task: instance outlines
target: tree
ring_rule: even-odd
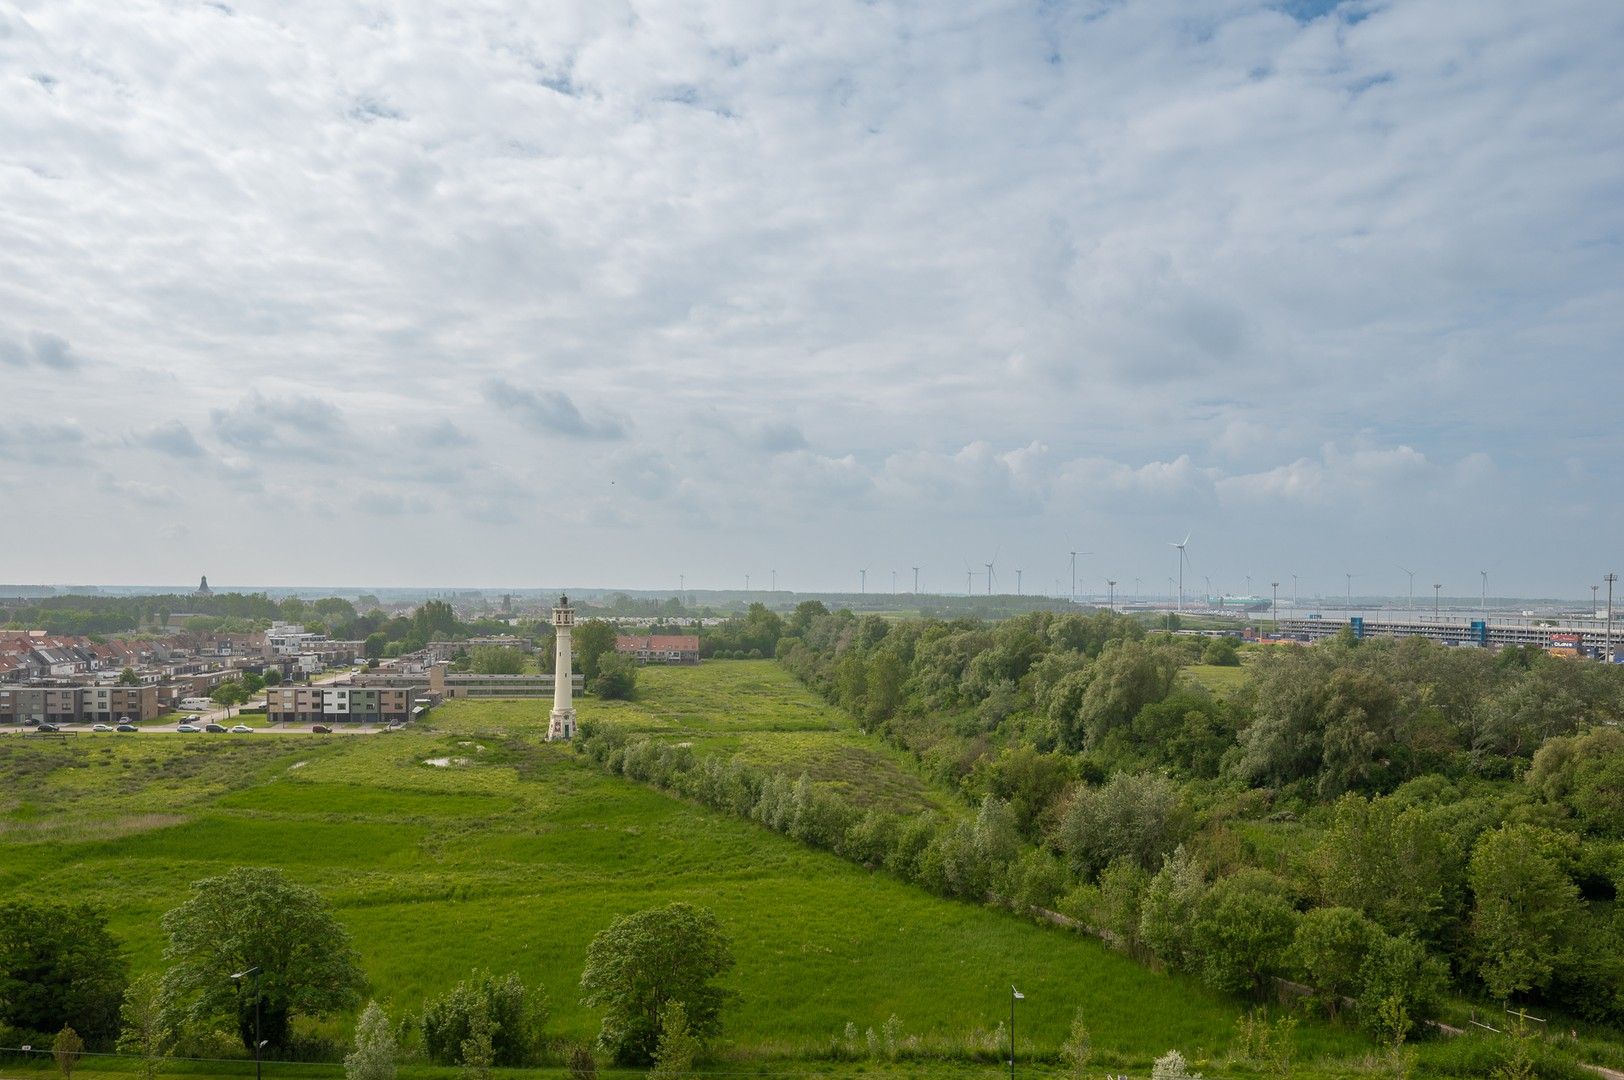
[[[1145,888],[1141,905],[1140,939],[1162,960],[1173,967],[1190,969],[1198,958],[1191,930],[1195,915],[1207,891],[1204,875],[1181,844],[1166,860]]]
[[[615,655],[616,627],[604,620],[590,619],[575,627],[572,636],[572,653],[575,664],[589,683],[598,676],[600,660],[607,655]]]
[[[1343,998],[1351,996],[1359,989],[1360,975],[1371,949],[1383,935],[1379,928],[1357,911],[1344,907],[1315,908],[1303,915],[1295,931],[1292,949],[1296,964],[1330,1013],[1334,1015]]]
[[[659,1018],[659,1033],[655,1056],[655,1066],[650,1073],[651,1080],[680,1080],[689,1074],[700,1047],[700,1041],[689,1028],[685,1006],[680,1000],[670,1000],[663,1006]]]
[[[388,635],[382,631],[370,633],[364,640],[364,655],[370,659],[382,657],[388,647],[389,639]]]
[[[669,1001],[681,1001],[685,1007],[685,1018],[695,1036],[705,1040],[719,1031],[721,1009],[730,994],[711,983],[734,966],[730,942],[713,913],[681,902],[616,918],[590,944],[582,980],[582,1006],[605,1010],[598,1042],[624,1064],[649,1064],[657,1047],[661,1011]]]
[[[429,1059],[442,1064],[462,1064],[461,1050],[472,1031],[476,1014],[482,1011],[493,1024],[492,1045],[493,1063],[505,1067],[519,1067],[535,1063],[549,1009],[543,989],[528,990],[516,972],[499,977],[478,969],[444,995],[425,1003],[420,1025]]]
[[[1242,665],[1234,640],[1227,636],[1210,640],[1202,651],[1202,662],[1209,665],[1234,667]]]
[[[589,680],[590,689],[600,698],[627,700],[635,695],[638,672],[636,662],[632,657],[617,653],[611,652],[601,656],[597,663],[597,674]]]
[[[132,667],[125,666],[120,673],[117,681],[119,686],[136,686],[140,685],[140,678]]]
[[[1259,992],[1266,978],[1280,969],[1293,938],[1297,916],[1282,882],[1263,870],[1244,869],[1217,881],[1198,905],[1192,934],[1201,957],[1202,976],[1212,987],[1230,992]]]
[[[279,686],[283,677],[280,669],[275,667],[268,667],[265,672],[264,677],[264,684],[269,687]]]
[[[1078,1007],[1074,1013],[1067,1039],[1063,1042],[1060,1050],[1061,1056],[1067,1067],[1067,1074],[1074,1080],[1084,1080],[1088,1075],[1093,1050],[1090,1032],[1086,1025],[1083,1007]]]
[[[485,675],[517,675],[523,672],[525,664],[525,655],[517,649],[500,646],[477,646],[469,652],[470,669],[475,673]]]
[[[1422,807],[1403,808],[1392,798],[1367,799],[1349,794],[1336,803],[1331,824],[1312,857],[1311,864],[1321,900],[1328,905],[1356,909],[1395,935],[1410,933],[1424,939],[1434,938],[1455,909],[1450,899],[1460,882],[1460,857]]]
[[[1557,969],[1568,963],[1573,928],[1579,925],[1581,910],[1578,888],[1567,873],[1574,846],[1574,837],[1523,824],[1512,824],[1484,834],[1473,848],[1468,876],[1475,900],[1471,919],[1472,949],[1478,974],[1491,994],[1508,1001],[1513,995],[1546,987]]]
[[[126,990],[122,1012],[123,1028],[116,1045],[118,1052],[139,1057],[144,1080],[154,1080],[171,1051],[172,1032],[162,1009],[161,981],[157,975],[148,972],[132,982]]]
[[[116,940],[108,933],[105,915],[84,903],[64,908],[26,903],[0,905],[0,1025],[36,1032],[53,1031],[67,1024],[97,1047],[111,1042],[118,1036],[120,1006],[127,982],[127,965]]]
[[[84,1041],[71,1026],[65,1026],[54,1036],[52,1044],[52,1054],[64,1080],[71,1080],[73,1070],[81,1056],[85,1047]]]
[[[163,995],[171,1016],[199,1023],[227,1016],[234,1022],[245,1047],[253,1049],[256,1000],[259,1004],[262,1037],[272,1048],[286,1048],[293,1014],[322,1016],[354,1006],[365,981],[349,936],[318,892],[287,880],[279,869],[238,867],[223,875],[194,882],[192,898],[163,916],[161,925],[169,940],[163,957],[171,965],[163,977]],[[259,975],[234,981],[232,974],[259,967]]]
[[[393,1030],[384,1011],[376,1001],[369,1001],[357,1023],[355,1034],[355,1050],[344,1058],[346,1080],[394,1080],[397,1072],[398,1048]]]
[[[1103,787],[1078,786],[1056,832],[1056,844],[1078,874],[1091,878],[1110,862],[1119,857],[1131,857],[1147,870],[1159,864],[1163,856],[1183,838],[1185,827],[1177,786],[1162,776],[1116,773]]]

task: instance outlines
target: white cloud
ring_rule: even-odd
[[[1624,450],[1613,411],[1624,392],[1624,201],[1617,186],[1624,9],[1608,0],[1476,4],[1468,23],[1444,0],[1338,5],[1298,19],[1270,0],[1135,0],[1107,5],[671,2],[555,4],[543,19],[518,5],[308,3],[216,6],[59,0],[0,13],[0,378],[0,456],[40,470],[7,494],[17,513],[57,507],[89,459],[115,482],[170,487],[179,503],[231,517],[310,489],[353,536],[357,573],[457,578],[433,517],[488,552],[480,573],[524,581],[538,529],[564,509],[575,526],[553,549],[579,579],[622,580],[629,556],[593,533],[658,531],[663,542],[632,576],[721,573],[756,534],[806,586],[920,547],[996,547],[1000,520],[1018,522],[1032,568],[1085,529],[1125,561],[1167,529],[1229,535],[1250,559],[1253,514],[1271,517],[1280,544],[1321,545],[1325,514],[1343,502],[1494,489],[1495,512],[1462,501],[1414,540],[1448,559],[1499,521],[1555,513],[1581,541],[1528,564],[1529,582],[1566,580],[1601,558],[1618,513],[1600,502]],[[39,546],[16,562],[25,577],[173,579],[216,541],[202,529],[160,551]],[[332,551],[244,533],[233,538],[268,580],[293,580]],[[1374,523],[1352,522],[1333,541],[1357,552],[1388,539]],[[428,507],[413,529],[364,511]]]

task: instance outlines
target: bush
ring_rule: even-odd
[[[426,1002],[420,1024],[425,1050],[431,1060],[440,1064],[466,1064],[463,1047],[474,1033],[477,1016],[484,1015],[490,1021],[492,1063],[506,1068],[538,1064],[542,1032],[549,1014],[544,990],[528,991],[515,972],[499,977],[477,970],[442,997]]]

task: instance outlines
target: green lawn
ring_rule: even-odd
[[[1007,1019],[1011,982],[1028,994],[1018,1018],[1023,1054],[1054,1055],[1078,1006],[1084,1009],[1102,1067],[1147,1074],[1149,1061],[1170,1047],[1212,1062],[1208,1077],[1256,1075],[1221,1063],[1242,1006],[1183,978],[1157,974],[1082,936],[994,910],[943,900],[766,831],[598,771],[568,747],[542,742],[549,702],[449,702],[413,731],[364,737],[109,738],[50,743],[0,737],[0,898],[86,899],[106,907],[138,973],[161,965],[160,916],[188,896],[188,883],[236,865],[275,865],[329,897],[355,939],[375,994],[397,1017],[477,967],[516,971],[551,994],[553,1034],[578,1041],[593,1037],[598,1018],[578,1006],[576,989],[587,944],[615,915],[679,899],[714,908],[732,935],[739,965],[727,981],[739,997],[727,1014],[725,1055],[745,1072],[785,1058],[797,1069],[883,1076],[994,1074],[998,1052],[987,1042],[983,1065],[839,1065],[817,1058],[848,1023],[878,1029],[892,1013],[927,1046],[961,1050]],[[876,800],[918,805],[946,803],[897,755],[809,696],[770,662],[645,670],[638,703],[583,702],[581,712],[775,764],[797,765]],[[1325,1062],[1296,1076],[1336,1076],[1367,1052],[1361,1038],[1310,1024],[1297,1036],[1300,1059]],[[338,1018],[323,1030],[343,1038],[350,1019]]]

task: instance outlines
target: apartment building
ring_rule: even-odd
[[[32,723],[117,722],[126,718],[137,721],[154,719],[163,712],[156,687],[150,685],[133,687],[59,684],[33,684],[0,687],[0,723]]]
[[[125,719],[140,721],[154,719],[162,713],[157,687],[153,685],[132,686],[98,685],[81,687],[80,716],[84,722],[118,722]]]
[[[412,719],[426,708],[424,688],[420,685],[405,687],[340,685],[277,687],[267,690],[267,719],[274,723],[373,723],[402,722]]]

